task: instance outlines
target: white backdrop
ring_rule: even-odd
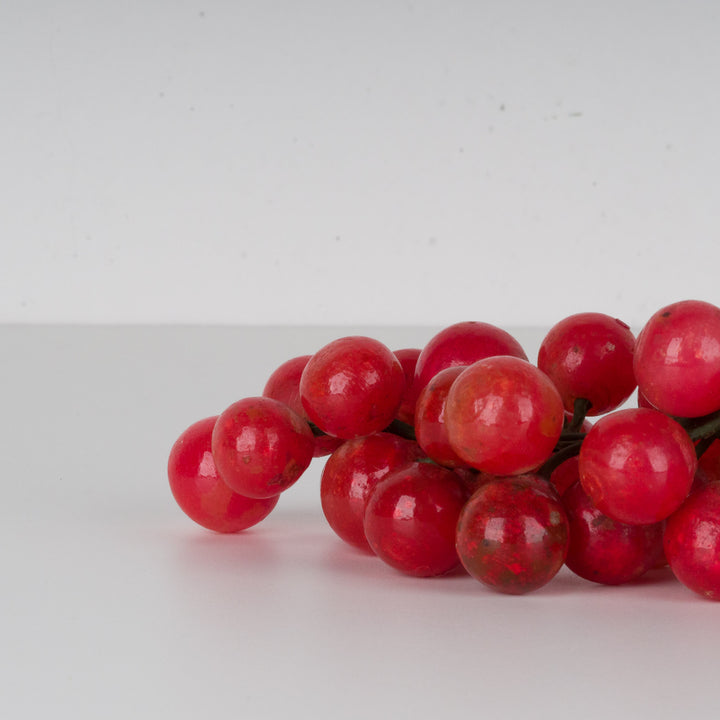
[[[604,310],[637,325],[667,302],[691,296],[718,303],[718,159],[720,155],[720,4],[700,1],[502,2],[277,1],[265,2],[203,0],[18,2],[0,4],[0,243],[0,322],[118,322],[446,324],[466,318],[511,325],[548,324],[579,310]]]

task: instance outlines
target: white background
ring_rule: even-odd
[[[5,1],[0,6],[0,322],[445,324],[472,318],[507,325],[548,325],[577,310],[606,311],[636,326],[665,303],[691,296],[718,303],[718,163],[720,155],[720,5],[701,1],[404,2],[159,0],[35,2]]]

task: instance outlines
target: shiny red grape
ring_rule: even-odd
[[[353,546],[370,551],[363,527],[365,511],[368,499],[377,484],[391,473],[424,456],[423,452],[416,443],[392,434],[382,432],[346,441],[329,457],[322,472],[320,492],[322,510],[330,526],[339,537]]]
[[[455,547],[455,530],[459,515],[467,496],[463,485],[451,470],[430,463],[415,462],[389,475],[375,487],[367,504],[364,521],[365,534],[372,549],[381,560],[403,573],[419,577],[428,577],[446,574],[458,566],[459,561]]]
[[[414,383],[415,369],[421,350],[417,348],[405,348],[393,351],[402,366],[405,379],[405,387],[400,406],[397,412],[397,419],[412,426],[414,423],[415,407],[418,393]]]
[[[464,370],[452,384],[446,400],[445,420],[451,445],[459,457],[471,466],[481,471],[497,475],[512,475],[524,473],[537,468],[550,457],[562,431],[564,416],[563,404],[558,392],[547,376],[527,361],[512,356],[497,356],[478,361]]]
[[[300,397],[299,383],[302,373],[312,355],[304,355],[292,358],[284,362],[273,371],[266,382],[262,395],[283,402],[301,417],[305,414]]]
[[[428,456],[439,464],[451,468],[464,467],[468,464],[459,457],[450,444],[445,419],[445,404],[448,393],[453,382],[465,368],[465,366],[456,366],[442,370],[434,376],[419,394],[416,406],[415,421],[415,431],[418,443]]]
[[[579,456],[580,481],[595,506],[604,514],[617,521],[632,524],[651,524],[666,518],[679,507],[689,492],[697,466],[694,445],[687,433],[676,421],[659,411],[645,408],[632,408],[613,412],[599,419],[584,439]]]
[[[577,455],[569,458],[556,467],[550,475],[549,481],[555,488],[561,498],[566,491],[570,487],[579,480],[579,463]]]
[[[700,456],[698,463],[698,470],[702,470],[708,481],[720,480],[720,439],[715,439],[704,453]]]
[[[266,498],[278,495],[295,483],[309,465],[314,452],[314,438],[306,421],[284,404],[271,398],[251,397],[236,401],[219,416],[212,433],[212,453],[219,474],[232,490],[249,497]]]
[[[332,341],[314,354],[303,371],[300,383],[300,396],[308,418],[324,432],[339,438],[350,439],[380,431],[387,427],[395,417],[401,402],[405,387],[404,374],[400,363],[396,357],[385,345],[371,338],[360,336],[351,336]]]
[[[301,401],[299,387],[302,373],[312,355],[305,355],[293,358],[281,364],[269,377],[264,388],[262,395],[282,402],[303,418],[307,416]],[[320,457],[327,456],[342,444],[342,440],[328,435],[317,435],[315,439],[313,457]]]
[[[720,308],[706,302],[694,300],[685,300],[667,306],[657,311],[647,322],[638,336],[634,359],[634,370],[640,391],[651,405],[667,414],[684,417],[699,417],[720,409]]]
[[[627,325],[621,321],[601,313],[580,313],[565,318],[551,328],[541,344],[538,355],[538,367],[549,376],[560,393],[566,410],[572,412],[577,399],[585,399],[592,403],[587,415],[595,416],[606,413],[620,406],[632,393],[636,386],[633,366],[634,336]]]
[[[219,476],[211,452],[211,436],[217,417],[210,417],[192,424],[177,439],[170,452],[167,469],[170,489],[178,505],[188,517],[203,527],[221,533],[235,533],[248,528],[260,522],[271,512],[278,502],[278,497],[263,499],[250,498],[232,491]]]
[[[600,512],[594,505],[580,483],[576,482],[563,494],[562,499],[569,521],[570,539],[566,565],[579,576],[598,583],[613,585],[625,583],[638,578],[656,565],[659,551],[663,541],[663,522],[645,525],[631,525],[613,520]]]
[[[509,594],[523,594],[537,589],[548,583],[557,573],[564,563],[568,549],[569,527],[565,511],[557,496],[546,481],[534,474],[502,478],[482,484],[466,504],[459,518],[457,530],[457,550],[462,563],[473,577],[494,590]]]
[[[491,324],[480,322],[469,321],[457,323],[441,330],[424,347],[418,359],[415,372],[415,381],[418,393],[440,370],[455,366],[468,366],[479,360],[493,356],[508,355],[527,360],[527,356],[518,341],[507,332]]]
[[[678,510],[669,517],[666,523],[664,538],[665,555],[674,574],[686,587],[704,597],[714,600],[720,600],[720,482],[713,482],[692,493]]]

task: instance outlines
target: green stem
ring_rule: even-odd
[[[566,460],[579,454],[582,444],[582,440],[577,440],[556,451],[540,468],[537,473],[548,480],[553,471]]]
[[[698,442],[695,448],[696,456],[699,460],[712,443],[715,441],[716,437],[710,436],[712,437],[704,438]]]
[[[395,418],[384,430],[384,432],[394,434],[407,439],[415,441],[416,437],[414,426],[396,419]]]
[[[720,411],[695,419],[675,418],[686,429],[690,437],[694,441],[708,439],[714,439],[720,436]]]
[[[562,433],[558,442],[560,444],[564,444],[568,442],[574,442],[579,440],[583,440],[586,436],[586,433],[582,432],[570,432],[564,430]]]
[[[568,431],[573,432],[579,432],[588,412],[592,408],[592,403],[585,398],[576,398],[573,407],[573,416],[567,428]]]
[[[415,430],[412,425],[403,422],[399,420],[395,419],[382,431],[384,432],[391,433],[410,440],[416,440]],[[320,437],[328,434],[323,431],[315,424],[309,421],[308,423],[312,432],[315,437]]]
[[[320,437],[328,435],[323,431],[315,424],[308,420],[308,424],[314,437]]]

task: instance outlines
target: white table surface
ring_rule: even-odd
[[[609,588],[582,581],[565,569],[541,591],[520,598],[496,595],[465,575],[436,579],[411,579],[344,545],[323,521],[318,492],[322,460],[317,460],[262,525],[234,537],[208,533],[181,514],[169,492],[165,467],[170,446],[187,424],[219,412],[240,397],[259,394],[269,373],[286,358],[312,351],[341,334],[371,334],[394,348],[423,345],[437,328],[261,328],[0,326],[0,440],[2,451],[0,642],[0,718],[54,717],[422,718],[469,716],[487,718],[715,718],[720,708],[720,604],[698,599],[662,570],[631,586]],[[542,331],[517,330],[516,334],[534,360]]]

